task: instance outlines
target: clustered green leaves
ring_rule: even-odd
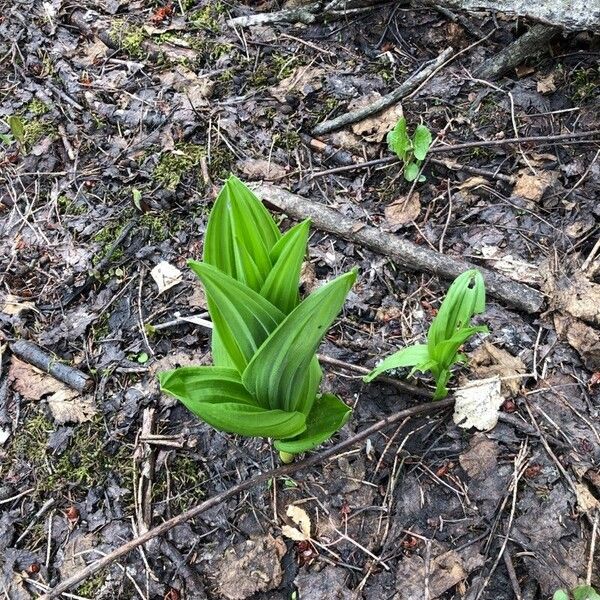
[[[388,145],[391,151],[395,153],[403,162],[405,179],[410,182],[415,180],[418,176],[420,171],[421,165],[428,152],[432,142],[432,136],[430,130],[425,126],[421,124],[417,125],[412,138],[408,135],[406,119],[403,116],[397,123],[393,130],[388,133],[387,138]],[[421,175],[418,181],[425,181],[425,177]]]
[[[430,326],[427,337],[427,344],[416,344],[400,350],[387,358],[364,378],[368,383],[383,372],[402,367],[412,367],[411,375],[417,371],[430,372],[436,383],[434,399],[444,398],[448,393],[447,384],[451,376],[451,368],[457,363],[467,361],[466,356],[459,352],[460,347],[474,334],[480,332],[487,332],[487,327],[470,325],[473,316],[485,310],[485,287],[483,277],[478,270],[469,270],[457,277],[450,287],[437,315]]]
[[[237,178],[230,177],[217,198],[210,216],[205,236],[203,262],[189,261],[189,265],[204,285],[213,326],[212,346],[213,366],[185,367],[161,373],[159,377],[162,390],[176,397],[200,418],[217,429],[241,435],[272,438],[283,459],[290,461],[293,455],[313,448],[330,438],[348,419],[351,411],[345,403],[334,395],[318,393],[323,374],[315,354],[319,344],[339,312],[356,277],[355,271],[344,274],[323,286],[301,301],[299,294],[300,270],[306,250],[310,221],[304,221],[283,234],[259,199]]]
[[[582,585],[575,588],[571,592],[572,596],[569,595],[568,590],[560,589],[555,592],[553,596],[553,600],[570,600],[571,596],[575,600],[600,600],[600,594],[592,587],[588,585]]]

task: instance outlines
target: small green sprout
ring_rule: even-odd
[[[430,130],[425,126],[421,124],[417,126],[413,135],[412,139],[408,136],[406,119],[403,116],[397,123],[393,130],[388,133],[387,138],[389,149],[396,154],[404,162],[404,177],[409,182],[413,181],[418,177],[422,163],[428,152],[432,142],[432,136]],[[419,178],[420,182],[425,181],[425,177],[422,174]]]
[[[13,115],[8,118],[8,123],[12,134],[15,140],[22,146],[24,145],[25,141],[25,137],[24,126],[21,118],[15,115]]]
[[[417,371],[431,373],[436,383],[434,399],[443,399],[448,393],[447,384],[451,376],[451,369],[455,363],[468,361],[466,356],[459,352],[460,347],[474,334],[488,331],[486,326],[470,326],[472,316],[483,312],[485,308],[485,287],[483,277],[478,270],[469,270],[457,277],[450,287],[437,315],[430,326],[427,337],[427,344],[416,344],[400,350],[387,358],[364,378],[367,383],[385,371],[404,367],[412,367],[411,375]]]
[[[189,265],[204,285],[213,328],[212,345],[213,366],[184,367],[159,374],[161,390],[180,400],[189,410],[216,429],[245,436],[272,438],[282,460],[290,463],[294,455],[314,448],[328,439],[343,426],[350,416],[351,409],[335,395],[318,393],[323,374],[315,353],[318,346],[339,312],[356,277],[355,270],[344,274],[323,286],[301,301],[299,294],[300,271],[306,250],[310,221],[304,221],[283,234],[258,198],[237,178],[229,177],[212,208],[205,236],[203,262],[189,261]]]
[[[560,589],[555,592],[552,600],[571,600],[572,597],[575,600],[600,600],[600,596],[593,587],[586,585],[582,585],[575,588],[571,591],[571,596],[569,592],[563,589]]]

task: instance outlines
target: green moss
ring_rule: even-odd
[[[202,489],[205,478],[201,463],[185,453],[175,453],[171,455],[164,468],[156,474],[153,489],[153,502],[169,501],[171,512],[180,513],[195,505],[202,496]],[[167,498],[167,491],[171,492]]]
[[[79,204],[65,195],[60,195],[57,199],[57,203],[58,209],[60,214],[67,215],[81,215],[85,214],[89,211],[86,206],[82,204]]]
[[[220,28],[218,19],[220,15],[224,14],[225,10],[223,3],[218,0],[214,2],[209,1],[207,5],[191,14],[189,18],[189,22],[192,27],[215,33],[219,32]],[[192,6],[188,7],[184,6],[184,10]],[[190,6],[192,3],[190,0]]]
[[[27,110],[31,113],[35,115],[40,116],[46,114],[50,109],[45,103],[35,97],[34,99],[29,102],[27,106]]]
[[[76,588],[78,594],[89,598],[93,598],[98,595],[105,583],[105,576],[102,570],[94,575],[88,578],[80,585]]]
[[[171,190],[175,190],[181,181],[182,177],[190,170],[198,165],[205,154],[204,149],[200,146],[189,143],[177,144],[175,150],[164,152],[154,170],[153,175],[156,182],[166,188]]]
[[[114,43],[118,45],[120,49],[127,53],[130,56],[134,58],[141,58],[145,55],[141,44],[146,39],[147,35],[142,27],[131,25],[120,19],[116,19],[112,24],[109,34]]]
[[[278,80],[284,79],[290,76],[294,72],[295,68],[301,64],[297,55],[293,55],[291,56],[280,53],[274,53],[272,56],[272,62],[275,74]]]
[[[46,417],[40,409],[25,416],[22,426],[17,430],[8,451],[9,457],[14,461],[29,465],[35,481],[36,493],[44,495],[51,494],[62,494],[68,491],[82,498],[90,487],[102,485],[110,474],[114,473],[125,480],[131,477],[132,472],[130,450],[122,444],[115,453],[111,453],[102,445],[106,434],[103,422],[99,419],[77,425],[67,448],[61,455],[52,454],[48,449],[49,438],[55,427]]]
[[[581,103],[597,97],[600,86],[600,67],[595,68],[579,68],[574,70],[571,75],[572,79],[571,87],[572,91],[571,95],[572,99],[575,103]]]

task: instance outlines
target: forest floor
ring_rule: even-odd
[[[492,83],[473,76],[476,68],[528,29],[525,22],[482,14],[461,24],[434,8],[409,8],[393,3],[355,13],[331,15],[308,24],[278,23],[232,28],[226,21],[245,12],[278,9],[274,2],[257,8],[223,0],[164,3],[138,0],[12,2],[0,15],[0,493],[0,596],[15,600],[35,597],[150,527],[278,463],[267,441],[217,433],[158,390],[156,372],[180,365],[209,363],[209,332],[184,318],[206,311],[201,285],[186,267],[186,260],[200,257],[207,216],[220,185],[231,171],[247,182],[266,181],[334,209],[352,219],[436,251],[494,270],[544,293],[544,308],[532,313],[516,310],[491,296],[480,320],[491,330],[468,343],[469,364],[458,370],[451,385],[496,374],[506,377],[500,422],[487,433],[458,428],[447,409],[412,419],[314,467],[241,493],[116,561],[72,590],[71,598],[375,600],[431,598],[479,600],[544,599],[587,580],[600,586],[600,540],[593,546],[600,505],[600,252],[600,136],[555,140],[552,136],[600,130],[600,40],[587,33],[561,34],[527,61]],[[320,353],[368,369],[400,346],[422,340],[449,282],[430,271],[408,272],[388,257],[313,227],[303,278],[304,293],[356,265],[360,277]],[[365,385],[353,370],[325,364],[325,385],[354,408],[352,419],[334,440],[345,439],[388,414],[423,401],[384,383]],[[384,137],[403,113],[412,129],[421,121],[432,130],[437,146],[479,142],[460,151],[435,154],[424,166],[425,180],[411,189],[396,161],[361,169],[352,164],[391,156]],[[310,132],[318,124],[390,92],[450,45],[453,59],[410,96],[377,115],[316,139]],[[78,393],[10,350],[16,340],[27,340],[94,379],[92,389]],[[310,517],[312,541],[293,541],[281,533],[291,504],[303,508]],[[163,260],[182,271],[181,281],[161,294],[150,272]],[[487,140],[548,135],[546,141],[490,146]],[[420,376],[417,385],[430,390],[431,380]],[[279,214],[284,230],[294,222]]]

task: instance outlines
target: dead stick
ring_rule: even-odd
[[[454,53],[453,47],[448,47],[436,58],[419,71],[410,76],[408,79],[397,88],[369,105],[353,111],[347,112],[333,119],[324,122],[318,125],[313,129],[312,134],[316,136],[324,134],[341,128],[349,124],[360,121],[398,102],[413,91],[420,85]]]
[[[93,380],[80,370],[72,366],[59,362],[55,356],[39,347],[31,342],[23,340],[18,340],[10,344],[10,348],[14,355],[42,370],[81,393],[89,390],[93,385]]]
[[[406,418],[448,408],[454,404],[453,397],[434,402],[429,402],[408,408],[390,415],[361,431],[355,435],[321,452],[310,456],[302,461],[279,467],[256,475],[235,485],[227,490],[216,495],[196,506],[166,521],[142,535],[122,545],[110,553],[88,565],[47,592],[39,600],[49,600],[76,586],[86,579],[124,555],[151,540],[169,531],[178,525],[186,522],[235,495],[276,477],[287,476],[298,471],[314,466],[352,447],[374,434],[387,427],[400,422]]]
[[[450,257],[376,228],[353,220],[328,207],[287,191],[271,184],[252,185],[255,192],[267,202],[290,216],[300,220],[310,218],[316,227],[335,234],[391,258],[401,267],[415,271],[427,271],[446,279],[453,279],[466,270],[477,268],[482,274],[489,294],[518,309],[531,313],[539,312],[543,304],[543,295],[537,290],[516,282],[494,272],[457,258]]]

